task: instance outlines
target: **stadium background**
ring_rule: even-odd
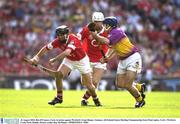
[[[105,16],[116,16],[119,21],[119,25],[127,34],[133,42],[140,48],[143,59],[143,71],[137,80],[141,80],[147,84],[149,91],[180,91],[180,0],[64,0],[30,0],[32,1],[25,0],[1,0],[0,3],[0,88],[27,89],[36,88],[45,89],[51,89],[49,90],[55,89],[54,80],[46,74],[22,62],[22,58],[25,56],[32,57],[42,46],[46,44],[54,38],[54,30],[58,25],[65,24],[71,28],[71,32],[76,33],[81,30],[81,28],[91,21],[92,12],[97,11],[102,11]],[[116,57],[108,63],[108,69],[103,78],[100,84],[99,90],[117,90],[114,84],[115,75],[118,61]],[[77,71],[73,71],[69,77],[64,80],[64,89],[81,89],[79,77],[79,73]],[[42,58],[40,62],[42,65],[49,67],[47,60],[58,54],[59,50],[55,50]],[[52,68],[57,70],[58,63]]]

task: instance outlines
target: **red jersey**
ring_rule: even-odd
[[[86,54],[83,48],[80,40],[73,34],[69,34],[67,39],[66,43],[61,43],[58,38],[55,39],[50,43],[46,45],[46,49],[48,50],[56,48],[60,48],[63,52],[66,49],[70,49],[72,50],[69,56],[67,56],[67,58],[73,61],[78,61],[85,57],[86,55]]]
[[[101,46],[97,44],[96,40],[94,39],[89,30],[87,26],[86,25],[80,33],[81,40],[83,41],[83,46],[89,58],[90,58],[90,62],[99,62],[102,57],[103,57],[99,47],[101,47],[105,54],[106,54],[107,50],[108,50],[108,46],[105,44],[101,45]],[[101,36],[108,37],[108,33],[104,31],[104,26],[103,28],[98,34]]]

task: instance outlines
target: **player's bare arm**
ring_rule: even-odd
[[[99,44],[109,44],[109,39],[105,37],[98,35],[97,32],[91,32],[92,35],[97,42],[99,42]]]
[[[31,59],[30,58],[30,62],[32,62],[32,64],[37,64],[41,56],[42,56],[48,52],[48,49],[47,51],[46,46],[45,46],[43,47],[42,47],[36,55]]]
[[[106,56],[109,60],[113,58],[116,54],[115,50],[111,48],[109,48],[107,54],[106,52]]]
[[[111,59],[116,55],[116,52],[111,48],[109,48],[105,56],[105,59],[104,57],[102,58],[101,58],[100,62],[102,63],[106,63],[107,62]]]
[[[55,62],[55,61],[64,59],[65,57],[70,55],[72,50],[70,49],[66,49],[66,50],[57,56],[49,60],[49,63],[52,64]]]

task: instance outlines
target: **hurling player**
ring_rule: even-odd
[[[99,100],[95,91],[96,88],[95,87],[92,82],[92,76],[91,74],[92,70],[90,66],[89,59],[84,50],[81,44],[81,42],[78,38],[78,37],[73,34],[69,34],[69,29],[67,26],[63,25],[56,28],[56,32],[57,38],[42,48],[30,61],[35,64],[38,63],[40,57],[49,51],[54,49],[57,48],[61,49],[63,52],[57,56],[49,60],[50,65],[51,64],[59,60],[63,60],[59,67],[57,71],[51,72],[50,73],[54,78],[55,76],[57,90],[57,94],[55,98],[47,104],[54,105],[58,103],[62,103],[63,101],[63,91],[62,80],[66,75],[67,77],[68,73],[74,69],[78,69],[80,71],[82,78],[82,80],[87,80],[84,82],[82,82],[86,87],[91,95],[96,106],[100,106],[101,104]]]
[[[133,83],[137,75],[137,74],[141,72],[142,65],[142,61],[141,56],[137,47],[131,43],[131,42],[127,36],[121,29],[117,27],[118,22],[116,18],[114,17],[107,17],[103,22],[104,25],[109,34],[108,39],[104,37],[99,36],[96,32],[92,32],[93,35],[97,41],[103,44],[109,44],[111,47],[111,51],[110,49],[106,55],[106,58],[102,58],[101,61],[103,64],[106,60],[107,61],[112,58],[115,54],[119,57],[119,62],[117,70],[116,84],[118,88],[124,88],[129,91],[131,95],[135,98],[136,102],[135,106],[136,108],[141,107],[145,105],[145,99],[144,101],[145,96],[144,92],[145,88],[145,84],[141,85],[138,84],[137,86],[133,85]]]
[[[93,83],[95,86],[97,88],[100,81],[103,75],[106,68],[107,63],[101,63],[100,60],[103,56],[104,53],[104,55],[106,54],[108,50],[108,46],[105,44],[98,44],[98,43],[94,38],[91,33],[91,31],[96,32],[97,32],[98,35],[105,37],[109,36],[108,35],[103,26],[103,24],[104,16],[102,12],[94,12],[92,15],[92,22],[87,25],[84,27],[83,28],[81,32],[77,34],[79,38],[83,41],[83,46],[90,60],[90,63],[93,71],[92,72]],[[87,101],[90,97],[91,96],[89,92],[90,91],[86,91],[83,97],[82,98],[81,104],[82,106],[86,106],[88,105],[88,101]],[[86,82],[86,81],[87,80],[83,81]]]

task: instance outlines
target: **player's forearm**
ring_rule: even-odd
[[[35,56],[39,57],[39,58],[43,56],[43,55],[47,53],[48,49],[47,51],[46,47],[43,47]]]
[[[64,59],[66,56],[70,55],[70,52],[72,51],[67,50],[63,52],[54,58],[55,60],[55,61]]]
[[[107,54],[106,52],[106,57],[109,59],[113,58],[116,54],[114,50],[112,49],[108,49]]]
[[[110,55],[109,58],[110,59],[112,59],[116,54],[114,50]]]
[[[55,60],[56,61],[64,59],[66,56],[66,54],[62,53],[60,54],[54,58]]]
[[[109,39],[105,37],[99,35],[95,32],[91,32],[95,40],[101,44],[109,44]]]
[[[38,62],[41,56],[43,56],[48,50],[47,51],[46,47],[42,47],[44,48],[41,48],[37,54],[31,59],[33,62]]]

